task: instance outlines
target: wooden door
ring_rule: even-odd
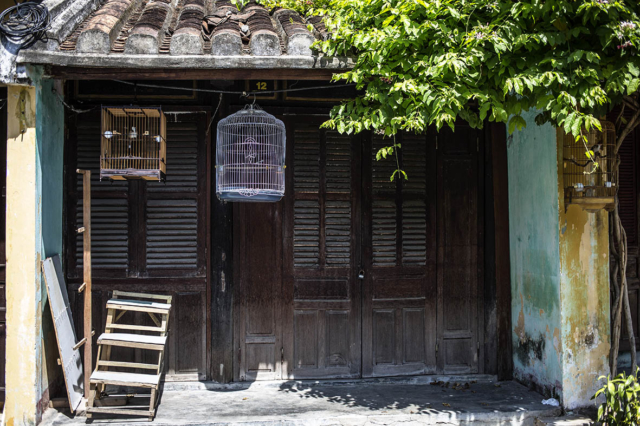
[[[435,272],[436,252],[435,138],[403,134],[396,137],[396,142],[402,145],[395,158],[376,162],[376,154],[380,148],[392,145],[394,140],[374,135],[372,143],[364,144],[363,155],[366,161],[365,174],[366,178],[363,223],[364,252],[363,367],[365,377],[436,373],[436,277]],[[393,182],[390,178],[398,166],[408,174],[408,180],[396,176]]]
[[[481,300],[478,296],[483,277],[482,237],[481,192],[483,179],[478,155],[481,145],[480,132],[467,126],[457,125],[455,134],[445,127],[438,135],[438,172],[437,183],[438,249],[437,272],[438,292],[437,320],[438,338],[438,371],[447,374],[457,374],[478,373],[481,343],[479,337],[481,328],[479,310]]]
[[[360,259],[359,253],[360,217],[360,165],[358,153],[360,138],[320,129],[321,119],[297,119],[287,123],[288,154],[286,212],[284,235],[285,246],[284,305],[284,347],[285,373],[288,378],[316,378],[359,377],[361,368],[360,329],[360,283],[357,277]]]
[[[239,283],[236,295],[236,375],[237,380],[359,377],[478,372],[478,345],[481,249],[480,182],[478,131],[462,126],[454,134],[446,131],[422,136],[403,134],[396,138],[402,147],[396,158],[376,162],[377,150],[394,142],[374,135],[350,136],[318,128],[322,121],[300,117],[287,121],[287,192],[283,202],[275,204],[236,204],[234,223],[236,276]],[[389,179],[398,166],[407,173],[408,179]]]
[[[282,201],[278,203],[234,203],[235,264],[235,274],[238,283],[235,298],[235,311],[236,361],[234,365],[234,376],[237,381],[274,380],[282,378],[282,331],[281,308],[282,237],[281,216]]]

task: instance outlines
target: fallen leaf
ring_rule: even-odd
[[[248,400],[248,398],[246,397],[244,397],[243,400]]]
[[[445,407],[449,407],[452,406],[448,403],[443,403],[441,404]]]

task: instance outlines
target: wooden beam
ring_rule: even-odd
[[[91,171],[78,169],[77,173],[82,174],[83,178],[83,262],[84,310],[83,314],[84,332],[84,360],[83,364],[84,370],[84,394],[85,398],[89,398],[90,382],[90,378],[92,370],[92,337],[93,333],[92,326],[92,294],[91,283],[92,285],[91,268],[92,261],[91,254]]]
[[[48,66],[46,73],[49,77],[70,80],[101,80],[116,79],[125,80],[129,79],[136,80],[153,80],[157,79],[182,80],[250,80],[254,79],[269,80],[330,80],[334,74],[346,71],[347,70],[321,69],[214,69],[210,70],[192,69],[163,69],[105,68],[90,68],[55,66]]]

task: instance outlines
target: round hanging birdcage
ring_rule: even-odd
[[[254,105],[248,105],[244,109],[221,120],[217,127],[216,160],[217,186],[216,191],[218,198],[224,201],[247,202],[277,202],[284,196],[285,186],[285,159],[286,135],[284,123]]]

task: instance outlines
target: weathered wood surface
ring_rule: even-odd
[[[135,181],[110,183],[98,180],[100,131],[99,115],[89,113],[79,121],[70,118],[66,161],[73,170],[78,167],[92,170],[93,266],[93,317],[91,323],[93,329],[104,330],[107,316],[106,307],[113,290],[134,293],[147,292],[173,296],[171,317],[169,326],[172,331],[166,345],[166,366],[167,380],[205,380],[208,376],[207,334],[209,329],[207,285],[209,226],[206,216],[209,187],[207,180],[208,143],[206,114],[191,114],[186,112],[170,118],[168,125],[168,175],[166,184]],[[82,282],[82,237],[67,234],[66,264],[74,319],[81,333],[83,322],[82,294],[77,292]],[[82,221],[82,181],[68,174],[66,186],[70,188],[67,207],[67,227],[74,230]],[[149,363],[147,351],[134,348],[113,347],[113,359]],[[144,311],[127,311],[122,319],[153,331],[158,326]],[[154,306],[162,308],[163,300],[153,299]],[[114,327],[112,331],[127,330]],[[121,293],[124,299],[132,298]]]
[[[59,255],[52,258],[47,258],[42,264],[43,273],[45,280],[51,313],[54,320],[54,326],[59,349],[70,407],[72,412],[76,410],[82,399],[84,392],[84,380],[83,367],[80,353],[76,346],[77,340],[68,296]]]
[[[275,229],[281,225],[273,211],[259,205],[235,205],[238,213],[234,219],[237,274],[236,336],[241,343],[236,349],[239,365],[235,380],[278,378],[277,312],[282,311],[282,378],[368,377],[421,374],[470,374],[484,372],[484,314],[483,309],[484,227],[482,134],[462,125],[455,132],[417,136],[406,134],[397,137],[403,148],[397,157],[401,167],[411,176],[409,180],[388,180],[396,167],[396,162],[375,161],[376,150],[392,142],[376,136],[350,137],[319,129],[314,120],[297,118],[288,121],[287,194],[284,198],[282,279],[277,276],[278,263],[271,258],[279,251]],[[254,229],[253,223],[270,223],[275,230]],[[252,283],[256,278],[261,284],[259,292]]]
[[[84,365],[84,397],[87,398],[89,389],[89,379],[92,369],[92,328],[91,324],[92,306],[92,254],[91,200],[91,170],[77,170],[78,173],[82,175],[83,209],[82,235],[83,241],[83,279],[82,290],[84,298],[84,306],[83,310],[84,316],[84,334],[85,344],[83,349]]]

